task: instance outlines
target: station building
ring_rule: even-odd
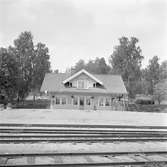
[[[84,69],[72,75],[68,73],[46,73],[45,77],[41,87],[41,91],[49,96],[50,102],[50,107],[53,108],[76,109],[95,110],[125,110],[125,101],[127,98],[127,91],[125,87],[124,83],[120,75],[106,75],[92,74]]]

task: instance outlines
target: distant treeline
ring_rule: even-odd
[[[129,40],[127,37],[123,37],[119,39],[119,45],[114,47],[114,49],[113,53],[109,56],[109,60],[107,64],[104,58],[105,57],[99,58],[97,58],[93,60],[89,60],[87,64],[85,61],[81,59],[75,65],[75,66],[70,69],[66,70],[73,73],[78,71],[83,68],[89,71],[90,72],[100,74],[117,74],[122,75],[122,77],[124,81],[130,97],[134,98],[136,94],[144,94],[155,95],[155,96],[159,102],[159,100],[163,100],[165,92],[167,95],[167,85],[165,86],[166,85],[162,82],[167,78],[167,60],[162,62],[160,65],[158,56],[154,56],[153,58],[149,60],[149,64],[145,67],[147,68],[142,68],[142,64],[141,64],[144,57],[142,54],[142,50],[138,44],[138,39],[132,36]]]
[[[117,74],[121,75],[125,83],[127,89],[129,93],[129,97],[135,97],[136,94],[145,94],[156,95],[162,99],[162,96],[158,96],[163,93],[162,88],[164,89],[163,84],[160,85],[161,89],[157,88],[156,85],[167,78],[167,60],[160,64],[158,56],[154,56],[153,58],[149,60],[149,63],[147,67],[143,69],[141,64],[144,57],[142,54],[142,50],[138,44],[138,39],[132,36],[129,40],[126,36],[119,39],[119,45],[114,47],[114,51],[110,54],[107,64],[104,58],[97,58],[93,60],[89,60],[86,64],[84,60],[79,60],[75,65],[75,66],[65,71],[72,73],[76,72],[83,68],[87,70],[92,73],[101,74]],[[24,100],[27,95],[31,92],[39,92],[45,73],[51,72],[49,59],[50,59],[49,51],[46,45],[40,42],[36,44],[33,43],[33,37],[31,32],[24,31],[20,34],[17,39],[14,40],[14,45],[7,48],[0,48],[0,94],[6,97],[10,102],[14,99],[19,101]],[[58,70],[54,71],[58,73]]]

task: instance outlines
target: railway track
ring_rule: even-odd
[[[165,141],[167,141],[167,139],[161,138],[139,138],[141,139],[133,138],[113,138],[107,139],[103,138],[97,139],[98,138],[84,139],[85,138],[81,139],[80,138],[74,139],[66,139],[62,138],[64,139],[12,139],[14,140],[8,139],[4,139],[0,140],[1,145],[3,143],[7,144],[5,143],[38,143],[42,142],[53,143],[71,143],[71,142],[76,143],[80,143],[89,142],[94,143],[101,142],[103,143],[108,142],[112,142],[110,143],[115,142],[144,142],[155,141],[153,142],[159,141],[157,142],[162,141],[160,142]]]
[[[127,125],[104,125],[96,124],[98,125],[94,124],[29,124],[13,123],[0,123],[0,127],[7,127],[5,126],[10,127],[60,127],[58,128],[63,127],[64,129],[64,127],[68,128],[72,127],[73,128],[96,128],[94,129],[101,128],[116,128],[129,129],[127,128],[132,129],[166,129],[167,131],[167,126],[143,126]]]
[[[163,142],[167,141],[167,127],[156,127],[148,126],[150,127],[142,126],[138,127],[136,126],[96,125],[66,125],[58,124],[54,125],[38,124],[0,124],[0,144],[12,144],[27,143],[27,144],[44,142],[51,143],[65,143],[69,142],[82,143],[90,143],[98,142],[96,143],[111,142],[141,142]],[[28,153],[0,154],[0,166],[17,167],[23,166],[24,167],[34,166],[35,167],[40,166],[44,166],[48,167],[53,166],[65,166],[69,167],[76,166],[105,166],[132,165],[136,166],[155,163],[160,164],[167,166],[167,151],[156,150],[151,152],[150,151],[138,152],[61,152],[47,153],[38,151],[40,152],[34,153]],[[22,162],[20,165],[20,161]]]
[[[165,128],[163,127],[154,127],[154,129],[150,126],[146,128],[145,126],[135,127],[137,126],[131,126],[101,125],[97,125],[97,127],[94,125],[67,125],[58,124],[54,125],[52,124],[48,124],[48,128],[45,123],[44,125],[38,124],[0,124],[0,143],[26,143],[49,142],[85,142],[117,142],[115,141],[123,142],[121,141],[130,142],[136,142],[141,141],[139,142],[156,141],[167,141],[167,132]]]

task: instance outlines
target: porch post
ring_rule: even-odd
[[[80,103],[79,105],[80,100],[80,96],[77,96],[78,106],[79,109]]]
[[[103,97],[103,107],[105,107],[106,99],[107,98]]]
[[[88,96],[84,96],[84,106],[86,106],[86,97]]]
[[[71,96],[71,104],[73,107],[74,103],[74,97]]]
[[[60,105],[62,105],[62,96],[60,96]]]

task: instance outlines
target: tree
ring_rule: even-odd
[[[166,79],[167,79],[167,60],[166,60],[162,62],[160,66],[160,78],[161,80]]]
[[[81,69],[85,69],[86,65],[85,66],[85,61],[82,59],[80,59],[75,65],[75,66],[70,69],[72,70],[70,70],[72,74],[77,72],[81,70]]]
[[[6,48],[0,48],[0,94],[2,94],[11,100],[15,97],[17,97],[18,101],[22,100],[28,95],[30,91],[34,92],[39,91],[41,85],[44,78],[45,73],[50,72],[49,51],[45,44],[41,43],[37,43],[36,47],[35,45],[34,47],[33,41],[33,37],[31,33],[26,31],[22,32],[16,40],[14,40],[14,45],[13,47],[9,46],[6,50]]]
[[[72,69],[72,73],[75,73],[81,70],[81,69],[85,69],[91,73],[100,74],[108,74],[110,70],[110,68],[106,63],[105,59],[103,57],[101,58],[97,58],[94,60],[89,60],[88,63],[85,63],[83,59],[82,61],[82,59],[77,62],[73,68],[70,69]]]
[[[148,92],[149,94],[153,95],[154,91],[154,87],[160,80],[160,66],[158,60],[159,62],[159,60],[158,56],[154,56],[153,58],[149,60],[149,64],[147,68],[146,67],[146,72],[145,76],[146,82],[147,80],[149,85]]]
[[[28,94],[31,89],[32,78],[33,74],[33,62],[32,64],[35,55],[34,54],[34,50],[33,37],[31,33],[32,32],[30,32],[24,31],[26,32],[22,32],[16,40],[14,40],[14,46],[16,57],[16,59],[18,63],[19,71],[19,75],[17,87],[18,95],[18,102],[21,98],[23,100]]]
[[[137,82],[140,82],[141,80],[141,64],[143,57],[141,53],[141,49],[138,45],[137,47],[138,39],[132,36],[130,40],[126,37],[123,37],[119,39],[119,45],[115,47],[113,52],[109,60],[112,67],[112,73],[122,75],[124,81],[126,85],[130,97],[133,97],[136,93],[136,88]]]
[[[50,56],[49,55],[49,51],[45,44],[39,43],[38,43],[35,48],[34,51],[34,57],[32,61],[32,77],[31,88],[32,92],[37,93],[38,93],[43,81],[44,77],[46,73],[50,72],[50,64],[49,60]],[[34,95],[34,99],[35,101],[35,97]]]
[[[7,48],[9,49],[4,48],[0,48],[0,94],[7,98],[10,101],[12,101],[16,94],[16,89],[18,72],[18,66],[15,58],[11,51],[11,47]]]
[[[105,59],[103,57],[99,59],[96,59],[97,63],[99,66],[99,71],[100,69],[99,73],[104,74],[108,74],[110,70],[110,68],[106,63]]]
[[[107,65],[105,60],[103,56],[102,58],[96,58],[95,60],[91,60],[87,63],[86,68],[86,69],[92,73],[99,74],[108,74],[110,70],[110,67]]]
[[[50,72],[49,51],[45,44],[41,43],[37,43],[37,44],[38,45],[34,46],[32,33],[30,32],[24,31],[26,32],[22,32],[16,40],[14,40],[14,46],[12,50],[12,51],[16,58],[17,66],[18,64],[19,73],[17,81],[17,86],[16,86],[18,101],[21,99],[22,100],[27,96],[30,91],[35,92],[39,92],[40,87],[44,78],[45,73]]]
[[[154,99],[158,101],[159,105],[161,102],[162,101],[167,97],[167,80],[164,80],[155,85],[154,90]]]

